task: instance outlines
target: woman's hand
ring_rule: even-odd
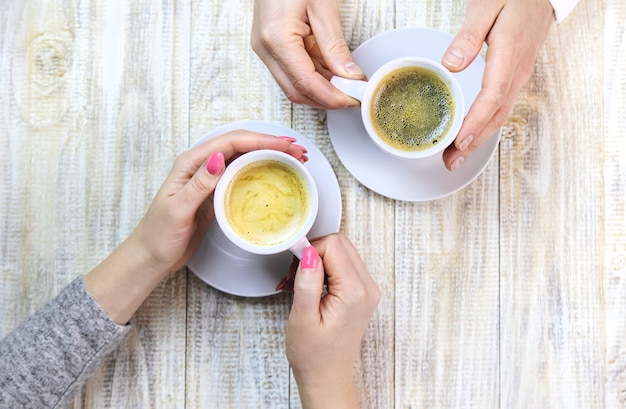
[[[353,366],[361,348],[361,342],[371,316],[379,302],[381,295],[380,290],[368,272],[361,258],[349,240],[342,234],[334,234],[313,242],[313,246],[305,249],[300,265],[295,276],[293,303],[286,330],[286,353],[298,385],[302,402],[304,408],[356,408],[360,406],[353,378]],[[325,271],[327,275],[327,293],[322,297]]]
[[[277,137],[239,130],[217,137],[178,156],[173,167],[142,220],[129,238],[139,249],[146,252],[156,271],[173,272],[183,267],[200,243],[213,219],[213,209],[212,194],[225,166],[225,161],[230,161],[240,154],[254,150],[271,149],[285,152],[299,159],[306,159],[304,147],[293,143],[296,139],[288,137]]]
[[[251,46],[268,68],[290,101],[326,109],[358,106],[359,102],[340,91],[329,82],[333,75],[355,79],[364,79],[365,75],[352,59],[351,54],[345,42],[341,25],[337,0],[255,0],[254,15],[251,37]]]
[[[473,61],[480,51],[484,41],[488,44],[485,70],[482,83],[482,88],[471,107],[457,136],[454,144],[447,148],[443,156],[444,163],[448,169],[453,171],[460,167],[464,160],[480,146],[499,128],[504,124],[520,90],[530,77],[533,70],[537,53],[545,38],[554,19],[553,8],[548,0],[470,0],[464,24],[448,48],[441,63],[453,72],[462,71]]]
[[[245,152],[262,149],[272,149],[285,152],[304,162],[307,158],[303,147],[293,143],[296,139],[289,137],[279,137],[239,130],[214,138],[179,155],[166,179],[154,198],[146,213],[130,236],[108,257],[85,277],[87,290],[116,323],[126,323],[153,289],[169,274],[182,268],[197,248],[213,219],[212,194],[225,166],[225,162]]]

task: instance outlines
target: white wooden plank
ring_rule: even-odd
[[[603,150],[602,49],[602,3],[598,1],[582,2],[566,22],[554,28],[539,55],[535,74],[520,96],[507,127],[508,136],[502,144],[501,169],[501,201],[502,387],[502,407],[565,408],[605,408],[603,379],[606,370],[605,353],[605,304],[604,291],[605,275],[603,229],[605,183],[602,176]]]
[[[607,366],[606,381],[606,408],[622,408],[626,406],[626,219],[626,167],[623,162],[626,155],[626,120],[624,114],[626,107],[626,32],[624,24],[626,20],[626,4],[618,1],[607,1],[604,15],[604,147],[605,159],[603,169],[605,192],[605,218],[604,222],[605,236],[604,240],[606,273],[606,362]]]

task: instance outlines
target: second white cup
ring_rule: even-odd
[[[442,151],[453,142],[461,127],[464,118],[465,104],[462,89],[453,74],[440,64],[430,59],[419,57],[403,57],[388,62],[375,71],[368,81],[353,80],[335,76],[331,79],[331,83],[345,93],[361,102],[361,115],[364,127],[370,137],[380,149],[393,156],[406,159],[417,159],[432,156]]]

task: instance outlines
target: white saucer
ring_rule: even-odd
[[[397,159],[380,150],[368,136],[362,123],[359,109],[328,110],[327,121],[330,139],[339,158],[346,168],[358,181],[371,190],[390,198],[405,201],[426,201],[441,198],[456,192],[471,183],[486,167],[498,146],[501,130],[497,131],[472,154],[465,161],[460,168],[453,172],[448,171],[443,163],[441,154],[426,159],[408,160]],[[378,67],[393,59],[406,56],[418,56],[440,61],[453,36],[437,30],[422,29],[399,29],[382,33],[366,41],[352,53],[354,59],[369,78]],[[455,75],[463,90],[468,111],[480,90],[485,63],[482,57],[478,56],[468,68]]]
[[[275,287],[286,274],[293,257],[290,252],[267,256],[255,255],[242,250],[230,242],[214,221],[211,226],[204,240],[187,264],[190,270],[206,283],[219,290],[229,294],[247,297],[258,297],[276,294]],[[194,146],[217,136],[236,129],[242,129],[280,136],[285,135],[297,138],[297,143],[307,148],[309,160],[305,165],[312,175],[317,185],[319,196],[319,213],[308,237],[317,237],[337,232],[340,226],[342,210],[341,195],[337,178],[327,160],[319,149],[305,137],[292,129],[273,123],[261,121],[239,121],[219,128],[199,139]]]

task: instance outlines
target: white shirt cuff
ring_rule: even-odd
[[[549,0],[554,10],[555,17],[557,22],[562,22],[573,9],[579,0]]]

